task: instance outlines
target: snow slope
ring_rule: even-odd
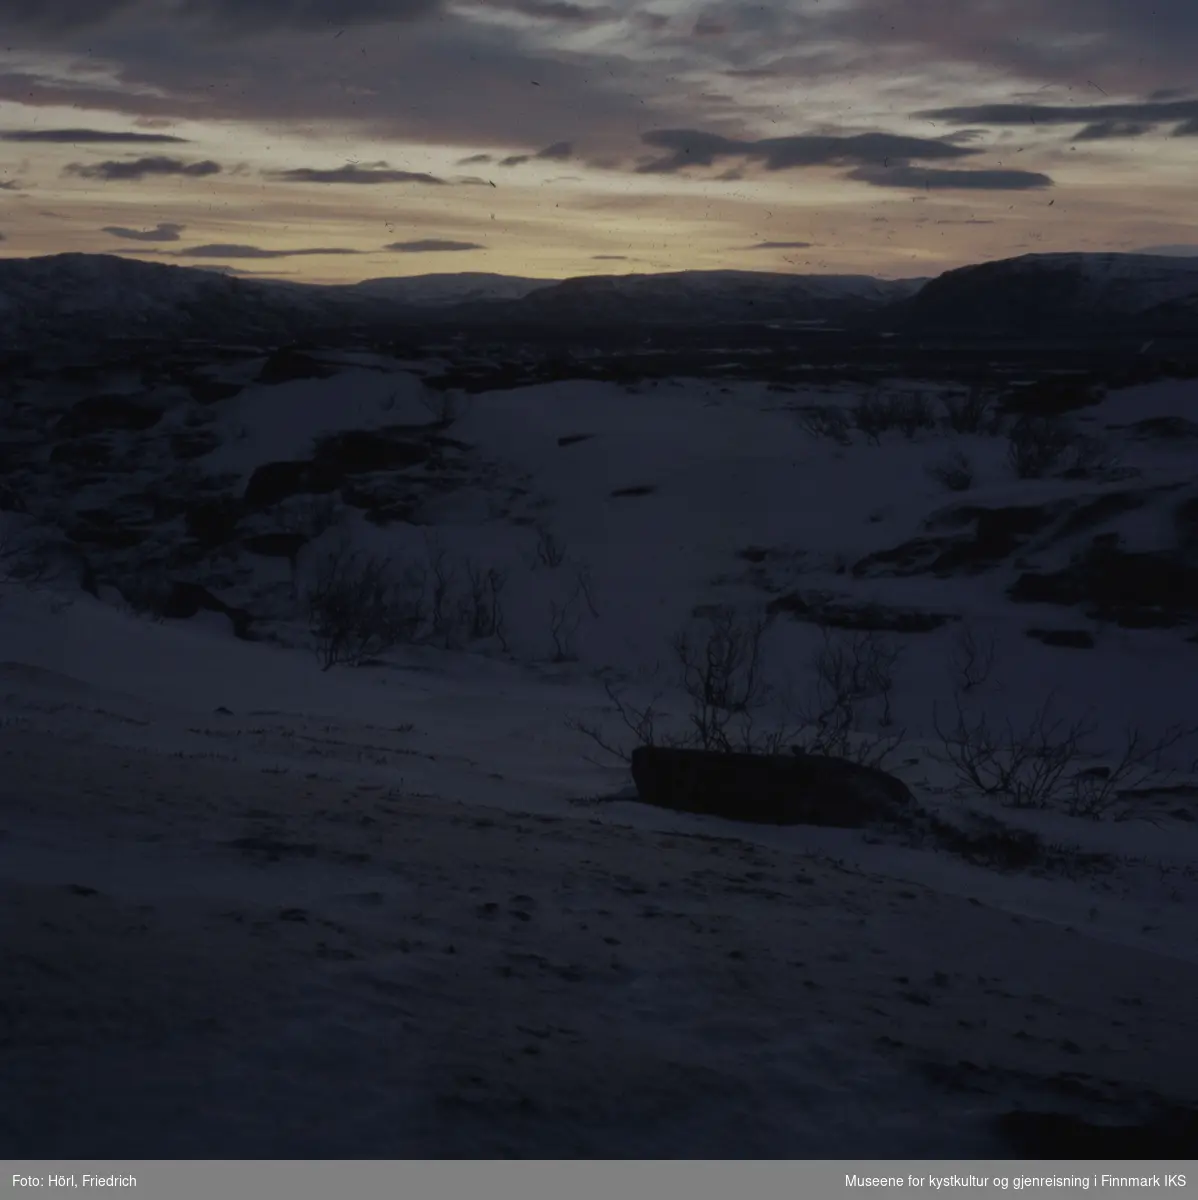
[[[59,424],[97,385],[34,380],[10,402],[10,471],[27,508],[7,528],[72,528],[90,561],[97,596],[58,584],[4,587],[0,602],[0,897],[9,921],[0,947],[13,1037],[0,1047],[0,1153],[42,1156],[981,1157],[1009,1153],[993,1132],[994,1114],[1023,1105],[1127,1120],[1161,1100],[1194,1104],[1198,790],[1184,754],[1168,791],[1121,823],[1005,808],[961,787],[939,758],[931,716],[948,695],[954,641],[963,626],[995,638],[996,670],[981,702],[1019,726],[1054,687],[1064,713],[1092,712],[1108,759],[1129,720],[1153,731],[1198,709],[1190,624],[1137,628],[1061,606],[1014,603],[1008,589],[1026,569],[1057,570],[1103,531],[1144,554],[1172,548],[1175,515],[1192,494],[1194,442],[1141,430],[1137,422],[1194,413],[1194,384],[1167,383],[1115,392],[1076,416],[1080,429],[1118,441],[1121,461],[1080,478],[1012,479],[1003,438],[932,431],[838,444],[812,434],[806,412],[858,402],[849,389],[785,393],[683,379],[635,388],[572,382],[461,398],[441,458],[353,482],[413,494],[409,521],[340,502],[297,563],[301,579],[339,538],[410,564],[442,547],[464,580],[464,561],[507,571],[505,640],[425,638],[368,666],[319,669],[284,562],[250,551],[251,540],[300,515],[304,500],[239,514],[236,533],[202,553],[180,500],[239,498],[264,464],[301,459],[337,430],[419,430],[443,403],[411,366],[378,358],[345,365],[331,378],[256,385],[260,359],[222,370],[241,390],[216,402],[162,388],[156,425],[77,438]],[[658,696],[663,725],[687,720],[668,641],[704,604],[729,603],[748,616],[794,593],[825,604],[952,616],[928,632],[887,634],[902,649],[893,702],[903,740],[890,763],[928,809],[956,819],[977,811],[1057,847],[1038,868],[997,870],[915,839],[858,831],[756,828],[650,809],[634,802],[626,767],[572,727],[579,721],[628,746],[598,673],[639,706]],[[918,536],[937,537],[960,504],[1001,511],[1060,502],[1067,506],[1013,552],[975,571],[897,573],[853,568]],[[197,581],[252,614],[260,641],[237,640],[222,616],[159,620],[135,610],[118,589],[157,575]],[[781,608],[768,627],[768,675],[805,693],[825,630]],[[969,455],[976,477],[968,494],[947,493],[926,471],[953,450]],[[1091,650],[1044,645],[1029,626],[1089,632]],[[178,460],[180,434],[203,435],[200,456]],[[87,541],[101,516],[131,537]],[[561,541],[563,561],[545,564],[545,530]],[[102,440],[106,463],[77,452]]]

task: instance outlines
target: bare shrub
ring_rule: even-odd
[[[459,389],[426,387],[422,388],[419,395],[420,403],[429,415],[435,428],[446,429],[460,419],[466,408],[466,394]]]
[[[507,581],[507,573],[494,566],[483,569],[472,561],[467,561],[465,569],[467,578],[466,617],[469,639],[478,640],[494,636],[498,638],[502,647],[507,650],[505,620],[502,598]]]
[[[605,694],[624,727],[633,737],[633,746],[682,746],[688,744],[690,738],[658,734],[658,724],[661,714],[654,707],[662,697],[658,694],[646,706],[639,708],[617,691],[610,680],[603,680]],[[567,729],[584,735],[606,753],[628,764],[631,760],[631,751],[610,741],[597,726],[570,717],[566,722]]]
[[[461,618],[461,608],[456,602],[457,572],[449,560],[447,549],[437,536],[425,533],[425,546],[429,580],[428,605],[428,618],[432,636],[439,638],[447,648],[455,641]]]
[[[991,432],[994,426],[994,416],[991,398],[981,388],[971,388],[968,392],[961,395],[948,395],[941,398],[944,425],[951,431],[960,434],[971,434]]]
[[[398,573],[389,559],[353,550],[349,542],[344,541],[317,562],[305,598],[316,654],[325,671],[340,663],[358,665],[416,637],[424,617],[424,576],[417,568]]]
[[[894,398],[890,406],[890,417],[893,427],[897,429],[909,440],[915,438],[919,432],[937,428],[937,420],[933,404],[923,391],[912,391],[900,395]]]
[[[1113,815],[1115,820],[1125,820],[1141,813],[1141,806],[1137,800],[1151,794],[1153,787],[1167,787],[1172,775],[1164,761],[1166,754],[1173,748],[1198,736],[1198,727],[1177,724],[1169,726],[1155,741],[1134,725],[1127,729],[1120,758],[1111,766],[1079,770],[1071,779],[1063,802],[1069,815],[1099,819]]]
[[[1034,416],[1026,416],[1019,419],[1011,429],[1008,445],[1008,459],[1019,479],[1041,479],[1060,464],[1065,454],[1078,438],[1076,432],[1062,419]]]
[[[850,445],[850,419],[842,407],[831,405],[820,405],[802,409],[798,414],[801,427],[812,436],[831,439],[841,445]]]
[[[959,628],[949,655],[949,660],[953,673],[954,690],[958,693],[965,694],[975,691],[988,683],[992,674],[996,657],[996,641],[993,634],[979,635],[971,623],[964,623]]]
[[[567,551],[564,541],[548,525],[540,524],[535,529],[537,537],[535,552],[536,561],[543,566],[555,569],[561,566],[566,559]]]
[[[859,400],[853,411],[853,423],[871,444],[879,444],[882,433],[894,430],[900,432],[909,439],[913,439],[921,430],[936,428],[937,420],[934,408],[925,393],[916,390],[895,395],[886,395],[878,390]]]
[[[868,735],[862,733],[871,715],[883,729],[893,726],[894,673],[902,650],[875,632],[845,634],[823,629],[823,643],[811,659],[813,685],[810,697],[800,709],[806,732],[800,747],[807,752],[834,755],[866,765],[879,766],[899,746],[903,733]]]
[[[695,745],[703,750],[733,750],[735,737],[741,749],[754,748],[753,725],[755,713],[769,701],[770,691],[763,677],[762,642],[768,622],[763,618],[742,622],[733,607],[721,604],[704,617],[704,626],[687,628],[675,635],[671,645],[683,688],[691,703],[690,721]]]
[[[862,433],[870,444],[880,444],[881,434],[892,427],[890,415],[890,405],[888,399],[877,391],[859,399],[852,412],[852,422],[856,429]]]
[[[1086,739],[1094,733],[1094,726],[1083,718],[1069,720],[1055,713],[1055,694],[1051,694],[1024,726],[1017,728],[1009,717],[998,728],[983,714],[970,714],[961,694],[957,693],[951,723],[942,722],[939,711],[934,709],[934,727],[942,747],[937,757],[954,769],[960,782],[1015,808],[1048,808],[1062,797],[1086,756]]]
[[[969,491],[974,481],[974,470],[970,459],[960,450],[928,466],[927,473],[931,479],[950,491],[957,492]]]
[[[902,742],[903,732],[869,733],[870,723],[887,729],[893,726],[894,671],[901,651],[875,632],[850,634],[824,629],[824,644],[811,660],[812,693],[806,703],[796,703],[789,689],[766,679],[764,649],[769,620],[741,618],[730,605],[714,607],[679,632],[670,643],[681,687],[689,702],[684,732],[664,734],[660,731],[659,693],[648,706],[638,709],[606,682],[605,691],[626,729],[634,735],[637,745],[660,745],[718,751],[775,754],[791,749],[846,758],[862,765],[880,766]],[[607,740],[599,728],[572,719],[566,726],[587,736],[604,751],[627,762],[631,753]],[[762,719],[772,707],[775,717],[769,724]]]

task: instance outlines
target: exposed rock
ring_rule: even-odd
[[[247,483],[243,498],[247,507],[256,509],[270,507],[294,496],[308,494],[327,494],[336,490],[344,474],[331,465],[300,460],[267,463],[255,469]]]
[[[227,605],[203,586],[192,582],[171,581],[159,601],[159,615],[169,619],[190,619],[202,611],[210,611],[223,614],[230,620],[235,635],[240,638],[248,638],[253,618],[247,610]]]
[[[313,461],[339,471],[345,476],[350,474],[405,469],[425,462],[431,457],[431,448],[428,443],[397,437],[393,431],[381,430],[349,430],[322,439],[317,446]]]
[[[1093,635],[1086,630],[1029,628],[1025,631],[1027,636],[1040,641],[1045,645],[1057,647],[1079,649],[1093,649],[1096,643]]]
[[[1173,441],[1187,441],[1198,440],[1198,422],[1179,416],[1160,416],[1142,419],[1125,427],[1135,435],[1142,438],[1149,438]]]
[[[1066,501],[1036,506],[1015,506],[993,509],[974,506],[960,506],[937,514],[926,523],[928,528],[973,526],[969,533],[950,537],[924,537],[913,539],[892,549],[875,552],[860,560],[852,569],[857,577],[879,574],[893,575],[977,573],[998,565],[1026,544],[1028,540],[1048,527],[1073,505]]]
[[[76,441],[67,441],[59,443],[52,448],[49,455],[49,462],[54,465],[81,468],[100,468],[108,466],[111,462],[114,454],[113,448],[107,440],[102,438],[87,438]]]
[[[243,385],[235,383],[203,379],[194,379],[188,381],[186,385],[190,397],[197,403],[206,405],[218,403],[236,397],[243,389]]]
[[[805,824],[851,828],[862,827],[909,809],[914,799],[904,783],[878,768],[865,767],[836,757],[795,753],[788,755],[765,755],[642,745],[632,752],[631,769],[639,798],[644,803],[673,810],[714,815],[747,822],[784,825]]]
[[[876,603],[852,604],[834,601],[825,594],[790,592],[769,602],[766,611],[768,615],[788,614],[798,620],[811,621],[823,627],[869,632],[924,633],[934,631],[959,618],[954,614],[884,606]]]
[[[1111,621],[1128,628],[1168,628],[1187,623],[1198,616],[1198,569],[1173,556],[1149,552],[1123,551],[1110,536],[1096,537],[1085,555],[1059,571],[1047,573],[1023,573],[1009,589],[1010,598],[1019,602],[1082,606],[1090,618]]]
[[[227,544],[235,537],[243,512],[242,504],[233,497],[221,497],[188,506],[184,513],[186,529],[189,535],[204,546],[210,548]]]
[[[262,368],[257,378],[257,383],[272,385],[307,379],[325,379],[337,373],[337,368],[321,362],[312,356],[295,347],[282,347],[271,354]]]
[[[56,432],[64,436],[77,436],[114,431],[143,431],[152,427],[161,420],[164,410],[162,406],[148,403],[123,394],[111,394],[88,398],[78,402],[56,422]]]

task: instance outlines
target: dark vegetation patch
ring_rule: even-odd
[[[1047,646],[1076,649],[1092,649],[1095,645],[1095,638],[1089,631],[1083,630],[1030,628],[1025,631],[1027,636],[1041,642]]]

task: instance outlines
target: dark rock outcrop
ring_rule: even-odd
[[[337,368],[321,362],[312,356],[295,347],[283,347],[272,353],[263,366],[257,378],[257,383],[271,385],[308,379],[325,379],[337,373]]]
[[[222,614],[230,620],[235,636],[248,639],[253,618],[249,611],[226,604],[201,585],[191,582],[171,581],[160,600],[159,615],[168,619],[190,619],[203,610]]]
[[[864,827],[908,810],[915,803],[907,786],[881,769],[862,766],[837,757],[805,754],[771,755],[651,746],[641,746],[632,752],[631,768],[640,801],[659,807],[755,823],[784,825],[805,824],[851,828]]]
[[[164,410],[162,406],[148,403],[123,394],[98,395],[79,401],[56,422],[56,432],[64,436],[79,436],[116,431],[144,431],[156,425],[162,418]]]
[[[1085,555],[1059,571],[1047,573],[1025,573],[1019,576],[1008,593],[1017,602],[1080,606],[1093,619],[1112,621],[1126,628],[1167,628],[1190,623],[1198,618],[1198,568],[1172,555],[1122,550],[1109,536],[1097,537]]]

